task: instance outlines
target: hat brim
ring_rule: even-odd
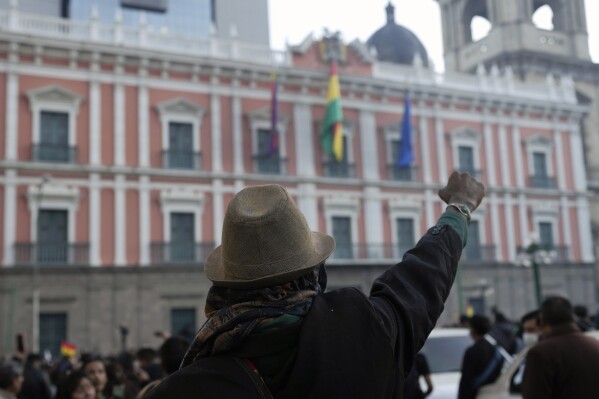
[[[335,249],[335,242],[334,238],[326,234],[318,232],[311,232],[312,237],[313,251],[304,258],[301,264],[291,270],[254,279],[238,279],[226,275],[222,259],[222,244],[214,249],[207,258],[204,268],[207,278],[212,281],[214,285],[240,289],[265,287],[290,281],[308,272],[308,270],[318,265],[327,259]]]

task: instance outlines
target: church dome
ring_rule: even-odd
[[[428,57],[426,49],[416,35],[408,29],[396,23],[394,13],[395,7],[389,2],[386,8],[387,17],[387,21],[386,25],[379,29],[367,40],[367,47],[376,49],[377,59],[381,61],[412,65],[417,54],[419,55],[423,65],[428,67]]]

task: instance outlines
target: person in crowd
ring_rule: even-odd
[[[172,336],[165,340],[159,349],[159,353],[161,362],[161,365],[165,375],[167,376],[177,371],[187,351],[189,344],[185,338],[178,336]]]
[[[140,348],[136,354],[136,358],[139,362],[141,368],[147,373],[148,377],[147,383],[158,380],[162,379],[163,375],[161,366],[159,362],[158,352],[153,348]]]
[[[121,390],[123,399],[134,399],[140,391],[141,386],[145,384],[149,379],[146,372],[141,369],[137,360],[136,360],[134,355],[128,352],[124,351],[117,356],[115,360],[119,365],[122,372],[122,379]]]
[[[50,388],[42,370],[42,357],[38,354],[31,353],[27,355],[26,361],[23,374],[24,380],[22,388],[18,399],[51,399],[52,397]]]
[[[457,327],[464,328],[469,328],[469,321],[470,317],[469,316],[465,314],[461,314],[459,318],[459,321]]]
[[[59,384],[56,399],[97,399],[97,391],[90,377],[82,370],[76,370],[68,373]]]
[[[108,375],[106,369],[106,363],[102,357],[95,355],[88,355],[82,359],[83,365],[82,369],[89,377],[93,384],[96,391],[97,399],[122,399],[119,397],[114,395],[108,380]]]
[[[206,276],[213,282],[206,299],[207,321],[199,331],[184,358],[181,369],[168,377],[148,394],[148,398],[256,398],[260,397],[301,398],[390,398],[402,395],[405,375],[411,368],[415,358],[441,313],[455,277],[458,262],[467,239],[467,228],[471,213],[480,205],[485,187],[467,174],[455,172],[438,195],[449,205],[439,220],[403,258],[401,262],[390,268],[374,281],[368,297],[354,287],[325,292],[327,279],[324,263],[335,249],[335,240],[327,234],[310,231],[306,219],[283,186],[273,185],[248,187],[236,194],[227,208],[222,231],[222,244],[211,253],[205,264]]]
[[[104,391],[111,394],[113,398],[130,399],[134,399],[140,390],[141,385],[138,379],[135,378],[131,379],[131,371],[126,371],[119,358],[115,357],[110,357],[105,361],[108,380],[107,386]]]
[[[511,355],[517,352],[518,347],[516,331],[514,324],[510,322],[504,314],[497,309],[493,307],[494,318],[495,316],[495,322],[491,328],[489,335],[494,338],[499,345],[500,345]]]
[[[529,349],[535,345],[539,341],[542,331],[540,315],[540,311],[538,309],[527,313],[521,317],[520,323],[521,339],[521,343],[517,357],[513,360],[518,363],[522,357],[525,357]],[[526,363],[522,361],[517,371],[514,374],[510,381],[510,393],[522,393],[522,382]]]
[[[17,399],[17,395],[20,391],[24,380],[22,366],[13,361],[6,361],[1,363],[0,364],[0,399]]]
[[[433,385],[430,373],[430,369],[426,358],[424,354],[418,353],[416,356],[414,364],[405,381],[404,395],[404,399],[423,399],[432,393],[433,389]],[[427,387],[426,391],[423,393],[420,383],[420,377],[422,377]]]
[[[535,310],[526,314],[521,318],[522,338],[523,343],[526,347],[530,347],[537,343],[542,332],[543,331],[541,325],[540,312],[539,310]]]
[[[575,321],[581,331],[584,332],[590,331],[596,329],[589,315],[588,308],[584,305],[577,305],[573,307],[573,312],[575,317]]]
[[[64,355],[60,357],[54,368],[49,372],[50,380],[52,386],[57,387],[61,385],[63,379],[72,371],[80,369],[82,365],[80,355],[76,353],[69,355]]]
[[[523,399],[591,399],[597,397],[599,390],[599,379],[596,374],[599,369],[599,341],[592,337],[582,334],[575,322],[572,306],[566,298],[554,296],[544,300],[540,308],[543,333],[542,339],[533,347],[527,353],[522,389]]]
[[[475,343],[468,348],[464,354],[461,371],[461,377],[459,385],[458,399],[475,399],[480,387],[494,382],[500,374],[503,361],[498,349],[485,338],[491,328],[490,321],[487,317],[480,315],[475,315],[470,318],[470,334]]]

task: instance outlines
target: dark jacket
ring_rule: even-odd
[[[553,327],[551,332],[529,351],[527,355],[522,390],[524,399],[594,399],[598,397],[599,387],[599,340],[582,334],[576,325],[572,323]]]
[[[502,361],[498,361],[493,359],[498,356],[497,349],[484,338],[478,340],[471,346],[466,351],[463,358],[459,388],[458,399],[475,399],[479,388],[483,385],[489,384],[495,381],[501,372]]]
[[[419,351],[442,311],[454,278],[462,244],[458,234],[446,225],[437,225],[428,231],[415,248],[407,252],[402,262],[390,268],[374,281],[369,298],[355,288],[337,290],[316,296],[311,308],[303,321],[268,334],[251,335],[240,348],[226,355],[204,358],[168,377],[147,397],[152,399],[247,398],[260,398],[247,372],[233,360],[233,356],[252,359],[276,398],[325,398],[330,399],[341,398],[380,399],[401,397],[404,376],[411,368],[415,355]],[[280,360],[275,367],[271,361],[273,356]]]

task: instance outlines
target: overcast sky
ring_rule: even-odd
[[[386,20],[385,8],[389,0],[269,0],[271,46],[276,49],[285,49],[285,43],[298,44],[312,31],[319,38],[325,26],[333,31],[340,30],[345,41],[349,42],[356,38],[366,42],[370,35],[385,24]],[[433,0],[394,0],[396,21],[413,31],[423,43],[437,70],[443,70],[443,48],[441,32],[441,21],[438,3]],[[590,15],[599,16],[599,0],[585,0],[590,40],[591,55],[595,63],[599,63],[599,24],[590,22]],[[549,24],[550,16],[540,15],[541,23]],[[484,23],[479,28],[484,31]]]

